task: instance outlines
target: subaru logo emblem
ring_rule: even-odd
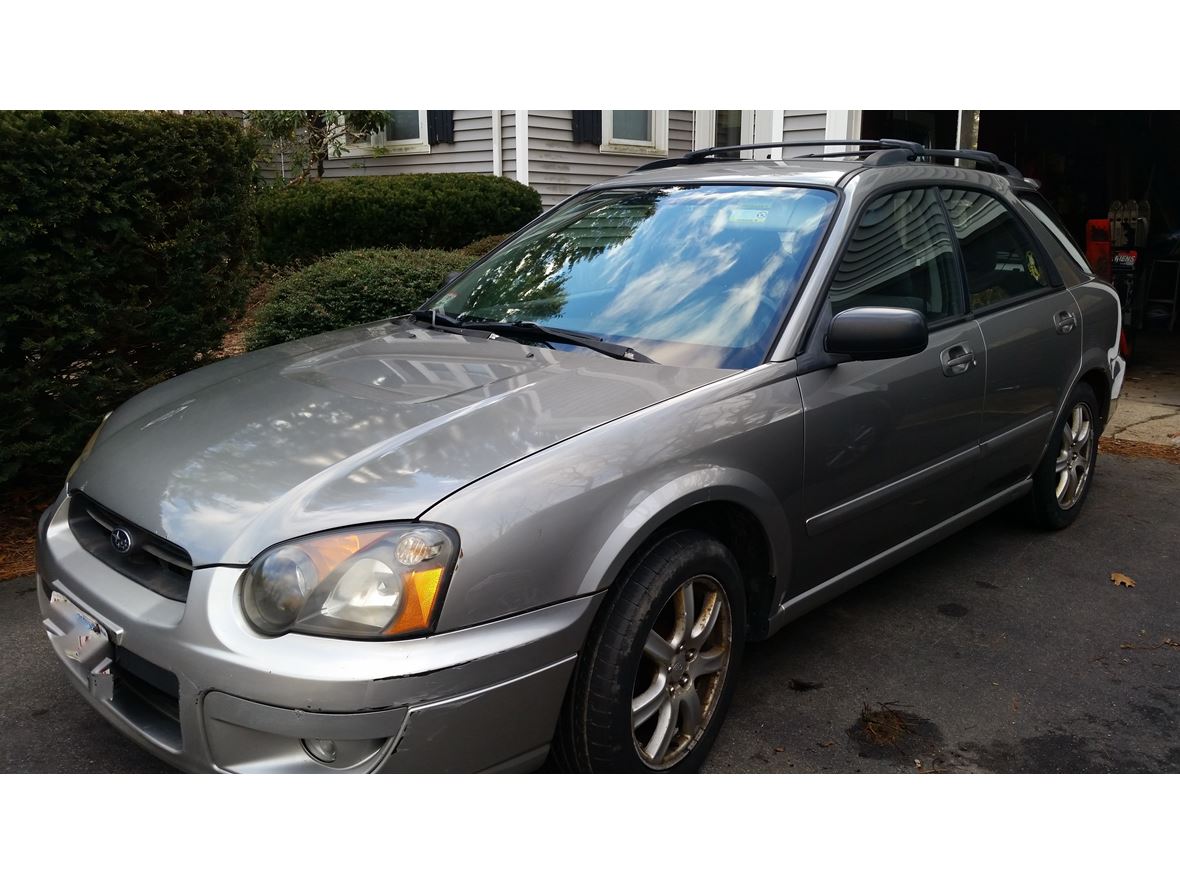
[[[132,538],[129,532],[123,528],[117,528],[112,531],[110,538],[112,546],[119,554],[126,554],[132,549]]]

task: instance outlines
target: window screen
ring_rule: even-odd
[[[1038,251],[1027,233],[999,200],[981,192],[955,189],[943,189],[942,193],[961,248],[966,272],[970,307],[976,310],[1043,288],[1049,283]]]
[[[833,314],[853,307],[880,306],[909,308],[921,311],[930,322],[955,315],[959,284],[959,274],[955,263],[952,238],[934,189],[915,189],[887,194],[870,203],[863,214],[842,259],[829,290],[829,298]]]

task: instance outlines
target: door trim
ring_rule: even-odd
[[[904,476],[834,506],[804,520],[808,536],[816,537],[846,522],[908,495],[916,488],[935,481],[969,464],[980,456],[981,448],[977,441],[969,447],[933,464],[929,464]]]
[[[876,555],[856,566],[780,604],[776,612],[771,617],[765,635],[758,638],[767,638],[792,621],[857,585],[954,533],[1004,505],[1018,499],[1028,492],[1032,485],[1032,478],[1027,478],[948,519]]]
[[[1009,428],[980,441],[981,454],[987,454],[991,451],[1004,446],[1024,435],[1032,435],[1039,432],[1048,434],[1046,430],[1041,430],[1040,425],[1045,424],[1051,424],[1055,416],[1053,410],[1046,410],[1040,414],[1014,427]]]

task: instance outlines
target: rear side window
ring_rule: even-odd
[[[961,249],[966,273],[970,308],[974,311],[1036,291],[1048,285],[1048,278],[1035,244],[1026,231],[999,200],[981,192],[956,189],[943,189],[942,194]]]
[[[921,312],[932,322],[952,316],[957,312],[959,277],[955,262],[953,241],[935,191],[924,188],[890,193],[869,202],[859,221],[829,289],[829,300],[833,314],[855,307],[878,306],[910,308]]]
[[[1069,234],[1057,213],[1042,195],[1034,193],[1020,194],[1021,202],[1044,226],[1049,233],[1057,240],[1065,252],[1083,273],[1089,275],[1093,272],[1077,244]]]

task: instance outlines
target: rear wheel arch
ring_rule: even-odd
[[[1100,428],[1105,428],[1106,422],[1110,414],[1111,382],[1107,371],[1099,367],[1094,367],[1083,373],[1075,384],[1087,384],[1096,396],[1099,409],[1099,422]]]

